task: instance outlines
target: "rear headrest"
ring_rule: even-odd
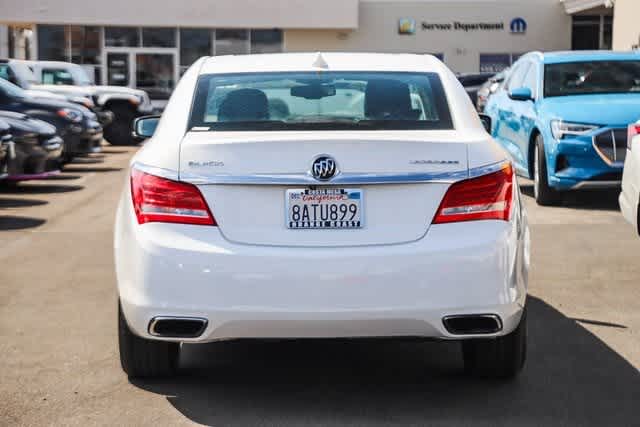
[[[397,80],[389,79],[377,79],[368,81],[365,91],[365,116],[370,119],[386,119],[415,120],[418,114],[412,109],[410,90],[408,84]]]
[[[263,91],[255,89],[239,89],[228,93],[220,105],[218,112],[218,121],[252,121],[267,120],[269,117],[269,110],[267,97]]]

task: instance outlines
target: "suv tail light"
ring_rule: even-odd
[[[513,170],[511,164],[505,164],[501,170],[482,176],[465,180],[452,184],[445,195],[435,216],[433,222],[435,224],[477,220],[495,219],[508,221],[510,217],[513,194]]]
[[[186,183],[178,182],[143,172],[134,168],[131,172],[131,191],[135,213],[139,224],[151,222],[161,222],[204,225],[217,225],[202,195],[196,186]]]
[[[627,146],[628,150],[632,150],[632,140],[636,135],[640,134],[640,124],[638,123],[633,123],[635,124],[630,124],[628,127],[627,142]]]

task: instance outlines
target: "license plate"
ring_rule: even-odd
[[[362,208],[362,189],[342,189],[330,188],[328,189],[290,189],[286,191],[286,223],[288,228],[293,229],[352,229],[361,228],[363,215]]]

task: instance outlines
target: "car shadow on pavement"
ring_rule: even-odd
[[[124,169],[120,167],[100,167],[88,166],[88,167],[72,165],[71,167],[65,167],[65,172],[78,173],[89,173],[94,172],[98,173],[107,172],[118,172]]]
[[[458,344],[453,342],[347,341],[275,341],[261,342],[243,341],[183,347],[180,376],[169,380],[134,380],[133,384],[145,390],[164,395],[170,404],[191,421],[209,425],[472,425],[630,425],[637,422],[640,372],[594,335],[541,300],[530,296],[528,361],[522,374],[511,382],[481,380],[464,376]]]
[[[37,182],[33,181],[28,183],[23,183],[13,186],[0,187],[0,194],[39,194],[62,193],[77,191],[83,189],[85,186],[77,185],[64,185],[43,183],[43,181]]]
[[[88,157],[77,157],[72,160],[72,162],[68,163],[68,165],[87,164],[92,164],[103,163],[106,156],[103,154],[95,154]]]
[[[11,231],[22,230],[37,227],[45,223],[47,221],[43,219],[29,217],[9,216],[0,215],[0,231]]]
[[[556,206],[566,208],[592,210],[601,210],[620,211],[618,197],[620,193],[620,189],[601,189],[599,190],[575,190],[564,192],[562,196],[562,201]],[[525,184],[520,184],[520,188],[523,195],[533,198],[534,196],[533,185]]]
[[[0,197],[0,209],[5,208],[18,208],[36,206],[44,205],[48,203],[48,201],[35,199],[26,199],[8,198]]]
[[[110,154],[108,155],[117,154],[122,154],[128,153],[132,152],[129,150],[125,150],[107,149],[102,149],[101,153],[104,154]]]
[[[46,178],[47,181],[56,181],[61,180],[59,181],[75,180],[79,179],[83,176],[79,175],[71,174],[64,172],[63,173]]]

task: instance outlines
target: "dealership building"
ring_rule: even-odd
[[[146,89],[160,97],[169,93],[184,70],[198,57],[208,55],[311,51],[348,51],[429,53],[436,55],[456,72],[497,71],[509,65],[523,53],[533,50],[601,49],[629,49],[637,47],[640,33],[637,18],[640,14],[640,0],[292,0],[103,0],[0,0],[0,57],[69,61],[81,64],[92,74],[98,83],[124,85]]]

